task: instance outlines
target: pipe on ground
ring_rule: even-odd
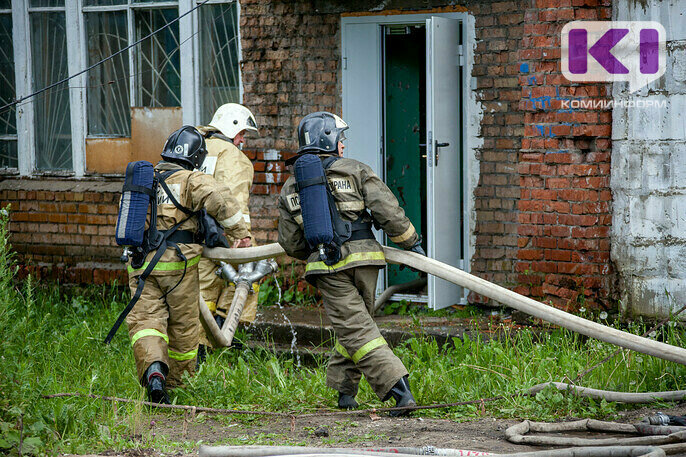
[[[411,252],[388,247],[383,247],[387,263],[404,264],[446,280],[497,301],[503,304],[569,330],[619,346],[666,360],[686,365],[686,349],[677,347],[638,336],[593,322],[557,309],[516,293],[500,286],[433,259]],[[204,256],[217,260],[229,261],[235,263],[267,258],[285,254],[283,249],[277,242],[269,245],[237,249],[219,248],[205,249]]]

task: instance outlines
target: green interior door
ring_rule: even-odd
[[[403,27],[391,26],[385,35],[385,92],[384,96],[385,106],[385,178],[387,184],[399,201],[418,232],[423,233],[426,226],[426,172],[425,149],[420,147],[421,139],[425,137],[425,52],[425,27]],[[418,278],[419,274],[408,269],[400,270],[398,265],[388,265],[388,286],[410,281]],[[388,245],[395,246],[389,239]]]

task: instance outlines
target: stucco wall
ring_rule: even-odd
[[[686,0],[636,2],[623,0],[614,0],[614,20],[659,21],[667,31],[667,71],[663,77],[630,95],[626,83],[614,84],[613,97],[615,101],[664,102],[664,106],[650,107],[623,107],[616,104],[613,113],[613,142],[611,186],[613,192],[612,255],[620,280],[622,311],[635,315],[666,315],[686,304],[686,114]]]

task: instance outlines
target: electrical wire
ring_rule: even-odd
[[[124,52],[134,47],[153,36],[162,31],[192,12],[209,2],[211,0],[204,0],[183,14],[175,18],[158,29],[154,31],[130,45],[99,61],[85,69],[47,86],[26,96],[22,97],[0,107],[0,113],[32,97],[42,93],[85,73]]]

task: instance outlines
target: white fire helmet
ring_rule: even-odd
[[[258,130],[255,118],[249,109],[239,104],[233,103],[228,103],[219,107],[215,113],[209,125],[217,129],[228,138],[233,139],[241,131],[246,130],[246,133],[251,132],[258,134]]]

